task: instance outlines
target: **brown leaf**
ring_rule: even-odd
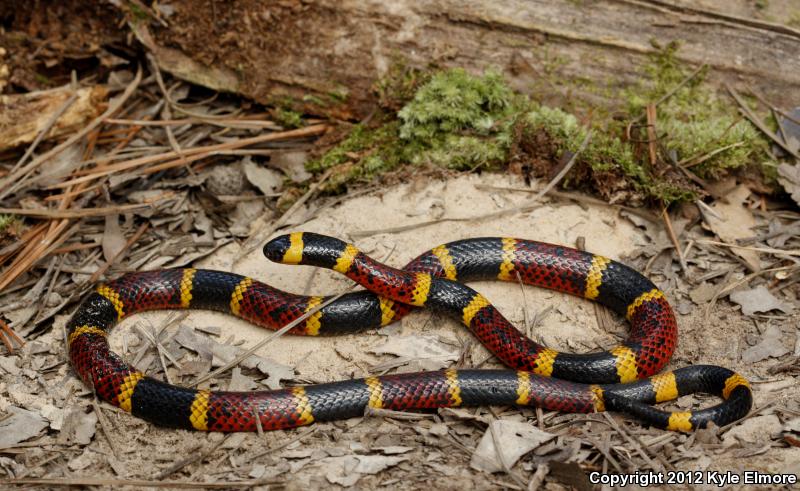
[[[712,212],[703,212],[703,219],[710,229],[724,242],[735,243],[737,239],[749,238],[754,234],[752,228],[756,225],[756,221],[751,211],[742,204],[750,194],[750,190],[745,185],[740,185],[727,194],[724,200],[720,200],[711,205]],[[750,250],[736,248],[731,251],[738,255],[749,265],[752,270],[757,271],[761,269],[759,256],[757,252]]]
[[[126,241],[119,224],[119,215],[111,215],[105,217],[105,226],[102,241],[102,246],[104,258],[107,262],[111,262],[114,257],[125,247]]]
[[[800,205],[800,165],[791,165],[783,163],[778,166],[778,180],[788,194],[790,194],[793,200]]]

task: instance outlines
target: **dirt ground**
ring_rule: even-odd
[[[0,412],[14,405],[41,415],[54,431],[16,450],[23,458],[0,460],[19,477],[82,476],[148,480],[162,478],[231,484],[244,480],[255,489],[298,489],[339,487],[413,489],[435,486],[440,489],[519,488],[530,480],[537,463],[550,462],[550,474],[542,489],[587,488],[585,469],[601,468],[597,448],[607,448],[628,471],[653,469],[754,470],[797,473],[800,449],[783,445],[779,436],[784,422],[797,418],[800,390],[790,373],[768,374],[775,359],[753,364],[742,363],[740,355],[772,320],[746,318],[726,301],[720,301],[706,321],[704,309],[689,302],[686,283],[658,270],[672,269],[672,262],[650,261],[650,275],[679,310],[680,342],[669,368],[695,363],[719,364],[740,371],[755,384],[755,407],[752,417],[730,428],[689,436],[645,428],[624,416],[612,415],[624,433],[613,432],[602,416],[563,415],[509,407],[444,410],[418,420],[375,416],[321,424],[296,430],[224,436],[155,427],[106,404],[96,403],[64,359],[62,328],[69,315],[57,316],[55,327],[15,355],[2,357],[5,374],[0,382]],[[300,211],[290,229],[325,233],[354,240],[360,249],[399,266],[433,245],[465,237],[507,235],[572,245],[583,236],[587,249],[644,268],[653,238],[614,208],[561,201],[544,202],[531,211],[496,219],[446,222],[396,233],[374,233],[369,231],[415,224],[436,218],[471,217],[528,204],[531,194],[475,186],[520,187],[515,178],[494,175],[472,176],[443,180],[420,180],[346,200],[334,206]],[[397,366],[406,371],[450,366],[463,351],[466,366],[479,366],[488,356],[454,320],[422,311],[380,331],[332,338],[283,337],[255,352],[268,366],[269,378],[259,381],[259,371],[248,370],[219,378],[210,387],[263,388],[281,377],[296,382],[315,383],[369,375]],[[531,334],[553,348],[577,352],[613,346],[626,332],[624,324],[585,301],[538,289],[486,282],[474,285],[518,325],[535,324]],[[328,294],[346,291],[349,281],[331,271],[269,263],[258,250],[242,257],[239,246],[229,244],[197,265],[252,275],[287,291]],[[475,471],[473,452],[492,420],[520,422],[558,435],[556,442],[526,455],[508,474]],[[249,347],[268,334],[246,323],[217,313],[192,312],[166,332],[189,331],[227,345]],[[112,346],[130,360],[145,343],[133,327],[163,326],[170,314],[155,312],[132,316],[112,333]],[[169,367],[172,381],[187,383],[196,377],[185,375],[197,357],[193,351],[168,343],[169,333],[162,339],[183,368]],[[777,323],[785,331],[785,343],[795,346],[796,314]],[[155,351],[150,349],[138,366],[160,377]],[[680,408],[698,402],[682,399]]]

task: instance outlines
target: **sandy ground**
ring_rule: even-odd
[[[575,204],[556,207],[544,206],[533,213],[477,222],[446,222],[400,233],[382,234],[354,240],[356,246],[376,258],[388,258],[385,262],[399,267],[433,246],[462,238],[484,236],[513,236],[575,246],[576,238],[584,236],[590,250],[615,258],[632,251],[637,241],[636,230],[628,222],[616,219],[612,209],[583,209]],[[351,240],[352,234],[362,231],[397,227],[431,220],[443,210],[446,217],[476,216],[516,206],[532,198],[528,194],[477,191],[474,183],[510,185],[513,180],[495,176],[468,176],[445,182],[432,182],[424,186],[398,186],[378,195],[360,197],[346,202],[334,209],[322,212],[320,217],[295,226],[291,230],[322,233]],[[364,366],[343,359],[342,354],[350,355],[355,360],[368,361],[368,351],[385,343],[384,337],[374,331],[368,334],[320,339],[290,336],[262,349],[259,354],[296,368],[302,378],[321,381],[338,380],[343,374],[365,376]],[[197,266],[206,268],[228,270],[253,277],[290,292],[319,295],[340,293],[349,289],[350,281],[337,273],[306,266],[289,266],[271,263],[258,250],[240,260],[238,246],[230,246]],[[546,316],[538,333],[548,344],[568,350],[567,339],[575,341],[597,339],[597,325],[592,305],[563,295],[538,289],[527,289],[526,294],[531,318],[549,305],[558,314]],[[452,338],[469,336],[458,322],[437,315],[432,322],[430,313],[417,312],[402,322],[402,334],[421,333]],[[487,281],[478,288],[513,321],[523,323],[522,294],[518,286]],[[208,312],[191,312],[188,322],[196,324],[224,324],[227,331],[250,344],[264,338],[265,332],[245,322]]]
[[[441,489],[490,488],[514,486],[503,474],[490,475],[470,468],[470,454],[438,439],[429,420],[400,422],[377,417],[314,425],[314,432],[307,435],[302,430],[238,436],[221,442],[221,436],[159,428],[102,404],[113,429],[116,456],[98,433],[88,445],[67,447],[68,465],[47,473],[65,476],[107,475],[122,478],[152,478],[184,457],[202,453],[201,464],[191,463],[171,477],[196,480],[275,478],[291,489],[326,487],[352,483],[341,476],[356,475],[355,486],[367,489],[382,487],[410,489],[435,485]],[[477,189],[474,185],[521,186],[515,178],[495,175],[469,175],[445,181],[419,181],[344,201],[336,207],[302,211],[316,216],[307,220],[298,218],[291,230],[311,231],[351,239],[364,251],[397,267],[435,245],[462,238],[484,236],[514,236],[574,246],[579,237],[585,238],[587,250],[623,260],[650,242],[646,234],[612,208],[547,201],[533,211],[484,220],[440,223],[403,232],[372,234],[361,239],[360,232],[419,223],[435,219],[474,216],[518,206],[532,199],[530,194]],[[422,310],[381,331],[333,338],[282,337],[257,352],[261,356],[295,369],[295,381],[322,382],[368,375],[392,357],[373,353],[405,336],[432,336],[448,345],[463,345],[470,335],[455,321]],[[627,331],[620,319],[599,315],[594,304],[558,293],[487,281],[474,285],[520,327],[537,318],[533,337],[554,348],[578,352],[613,346]],[[754,325],[723,301],[707,323],[698,306],[679,316],[681,338],[671,368],[693,363],[714,363],[740,370],[756,382],[756,406],[794,404],[800,393],[791,375],[770,376],[757,367],[742,366],[739,353]],[[770,443],[782,423],[768,410],[746,421],[731,444],[712,443],[711,450],[690,448],[686,435],[667,436],[668,445],[654,449],[687,452],[675,467],[738,471],[742,466],[774,472],[794,469],[800,461],[800,449]],[[347,291],[350,281],[334,272],[302,266],[275,265],[264,258],[259,248],[245,257],[234,243],[195,266],[235,271],[295,293],[330,294]],[[76,405],[91,408],[91,395],[65,364],[58,367],[53,392],[39,393],[0,381],[0,411],[13,404],[31,409],[53,406],[63,412]],[[196,311],[180,323],[186,326],[221,326],[219,341],[249,347],[268,335],[245,322],[221,314]],[[402,458],[380,472],[359,474],[339,461],[389,445],[403,446]],[[165,312],[150,312],[127,319],[111,335],[112,346],[121,352],[135,322],[159,326],[166,318]],[[498,414],[485,408],[469,413],[507,417],[515,421],[532,421],[533,409],[510,409]],[[457,432],[468,446],[476,444],[483,431],[470,421],[456,423]],[[53,330],[36,343],[58,349],[67,315],[62,315]],[[486,351],[480,346],[472,346],[466,365],[487,359]],[[641,429],[642,438],[660,438],[665,432]],[[666,291],[674,304],[685,300],[685,293]],[[564,489],[559,483],[547,482],[544,489]],[[518,464],[529,473],[536,468],[528,463]],[[31,460],[46,460],[46,451]],[[261,456],[269,447],[277,450]]]

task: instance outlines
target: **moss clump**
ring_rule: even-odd
[[[0,214],[0,233],[4,232],[13,225],[16,221],[16,217],[12,215],[4,214]]]
[[[455,169],[472,169],[478,167],[492,167],[502,161],[506,156],[512,140],[512,129],[516,115],[520,110],[520,103],[524,101],[507,86],[501,75],[495,72],[487,72],[481,77],[469,75],[462,69],[453,69],[436,74],[418,90],[414,97],[398,114],[401,123],[399,138],[422,151],[409,156],[414,164],[432,164]]]
[[[306,166],[313,173],[338,166],[338,171],[332,176],[328,187],[338,189],[346,182],[355,179],[368,179],[379,173],[394,169],[401,164],[432,165],[461,170],[494,167],[506,160],[513,138],[513,126],[520,109],[528,101],[512,92],[498,73],[488,72],[482,76],[471,76],[461,69],[454,69],[423,76],[417,72],[407,72],[408,78],[398,86],[378,85],[377,90],[383,90],[388,104],[396,104],[410,86],[421,80],[425,80],[397,113],[396,119],[389,115],[371,126],[355,125],[347,137],[320,157],[310,160]]]
[[[767,159],[766,143],[757,130],[750,123],[739,116],[732,104],[724,102],[717,95],[704,81],[707,70],[703,70],[678,90],[674,89],[691,74],[676,56],[679,45],[674,42],[663,47],[653,55],[644,70],[649,77],[649,83],[640,85],[627,91],[628,112],[634,117],[643,114],[648,103],[654,102],[669,94],[668,98],[657,106],[657,131],[665,149],[674,153],[679,162],[688,164],[703,159],[700,163],[691,167],[692,171],[701,177],[718,178],[730,170],[742,167],[756,160]]]
[[[289,128],[289,129],[302,127],[304,124],[301,113],[286,108],[278,107],[272,113],[273,119],[280,125],[285,128]]]
[[[578,150],[587,133],[587,128],[573,115],[558,109],[532,103],[525,97],[513,92],[498,73],[489,70],[481,76],[470,75],[461,68],[429,73],[398,65],[374,87],[383,111],[368,125],[356,125],[347,137],[325,153],[306,165],[313,172],[337,167],[327,187],[338,189],[353,179],[366,179],[404,164],[429,165],[459,170],[491,169],[507,163],[514,169],[539,176],[552,177],[551,172]],[[578,157],[574,170],[561,182],[566,186],[587,186],[608,200],[638,203],[649,200],[666,203],[695,199],[703,192],[672,164],[675,160],[703,178],[714,178],[750,163],[767,160],[766,143],[749,123],[738,116],[733,105],[723,102],[703,81],[705,73],[698,73],[686,83],[689,72],[676,58],[678,45],[674,43],[658,49],[644,69],[647,80],[621,94],[627,106],[622,118],[612,118],[610,114],[594,111],[593,137]],[[657,102],[657,160],[651,164],[648,149],[647,130],[640,120],[648,105]],[[633,138],[628,139],[628,124],[631,120],[640,122],[632,127]]]
[[[589,183],[605,197],[611,199],[619,199],[634,193],[641,193],[641,189],[651,182],[644,168],[637,163],[631,146],[614,135],[595,129],[591,139],[577,158],[575,171],[562,181],[563,185]],[[542,135],[551,148],[546,150],[551,155],[541,155],[549,164],[543,173],[541,167],[534,172],[542,176],[559,162],[563,162],[577,152],[587,135],[587,129],[579,124],[575,116],[561,110],[542,105],[533,109],[524,115],[520,122],[524,125],[523,138],[533,138],[542,142]],[[529,158],[537,159],[536,153],[539,149],[533,149]]]
[[[332,175],[327,186],[328,190],[339,190],[348,182],[355,180],[368,180],[379,173],[390,171],[403,162],[405,151],[401,146],[398,138],[399,128],[399,122],[395,120],[372,127],[361,124],[355,125],[346,137],[323,155],[306,163],[306,168],[312,172],[318,172],[332,168],[337,168],[337,172]]]
[[[23,228],[23,221],[16,216],[5,214],[0,214],[0,244],[2,244],[6,241],[20,236]]]

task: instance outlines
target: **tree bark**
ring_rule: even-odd
[[[375,107],[374,84],[398,62],[415,67],[462,67],[476,73],[492,67],[501,70],[515,88],[545,100],[567,99],[577,96],[614,107],[616,90],[641,79],[641,66],[649,55],[657,51],[652,42],[664,45],[673,40],[682,43],[677,57],[692,67],[707,63],[712,69],[709,79],[714,84],[728,83],[751,86],[776,105],[796,105],[800,78],[800,31],[782,25],[706,11],[673,1],[649,0],[507,0],[500,2],[488,0],[342,0],[262,2],[255,0],[172,0],[175,13],[168,18],[168,27],[136,25],[133,29],[154,54],[162,68],[184,78],[215,89],[237,92],[264,104],[292,100],[306,111],[351,119],[365,118]]]

